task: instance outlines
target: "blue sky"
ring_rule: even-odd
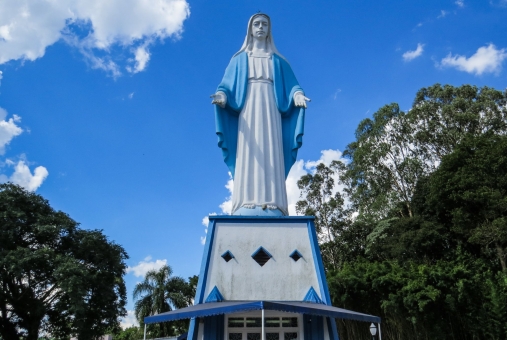
[[[227,212],[229,178],[214,131],[214,115],[209,96],[216,88],[231,57],[242,45],[249,16],[260,10],[271,15],[276,46],[289,61],[308,97],[312,99],[306,116],[304,145],[288,182],[290,203],[297,200],[296,180],[318,162],[336,158],[354,138],[354,132],[360,120],[369,117],[383,105],[396,102],[405,110],[409,109],[418,89],[438,83],[456,85],[469,84],[505,89],[507,82],[507,0],[479,1],[308,1],[98,0],[0,0],[0,181],[12,180],[47,197],[54,208],[67,213],[85,228],[99,229],[127,250],[131,269],[126,276],[129,293],[129,309],[133,309],[132,288],[146,270],[168,262],[176,274],[185,277],[198,274],[206,229],[201,222],[207,214]]]

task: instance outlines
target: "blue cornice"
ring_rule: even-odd
[[[315,219],[315,216],[247,216],[225,215],[210,215],[208,220],[222,223],[233,223],[237,222],[246,223],[267,223],[271,222],[276,223],[288,223],[299,222],[306,223]]]

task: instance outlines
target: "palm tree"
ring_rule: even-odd
[[[191,304],[192,300],[188,295],[191,290],[188,283],[182,277],[172,276],[173,271],[170,266],[166,265],[158,270],[151,270],[146,273],[144,281],[136,284],[133,295],[135,301],[135,314],[137,319],[142,326],[144,317],[170,311],[174,309],[183,308]],[[149,329],[151,336],[160,337],[176,335],[175,333],[186,330],[187,322],[165,322],[152,325],[150,325]]]

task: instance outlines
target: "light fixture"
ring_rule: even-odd
[[[370,332],[373,338],[374,336],[375,338],[375,336],[377,333],[377,328],[374,323],[371,323],[370,328]]]

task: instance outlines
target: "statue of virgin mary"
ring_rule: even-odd
[[[288,207],[285,180],[296,159],[298,150],[302,144],[306,103],[309,99],[305,97],[288,62],[278,51],[274,43],[270,18],[265,14],[259,13],[252,16],[249,21],[245,40],[240,50],[234,55],[225,71],[225,75],[216,92],[212,97],[215,105],[216,131],[218,138],[218,145],[222,150],[224,159],[234,179],[234,187],[232,197],[232,215],[253,215],[276,216],[288,215]]]

